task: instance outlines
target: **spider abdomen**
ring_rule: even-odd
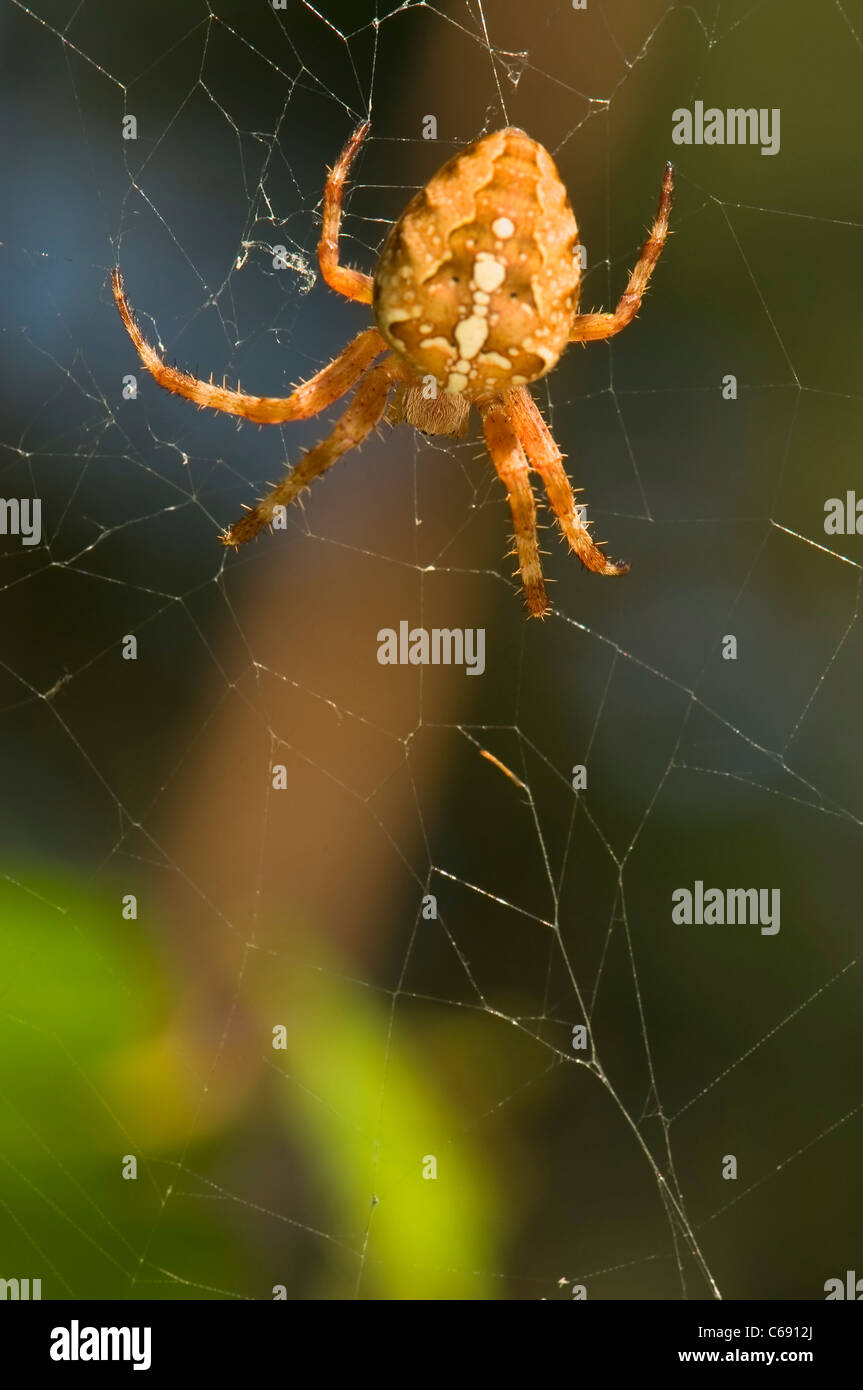
[[[386,240],[375,277],[373,308],[381,334],[419,376],[432,375],[442,390],[472,400],[538,379],[555,365],[567,342],[578,296],[579,266],[575,253],[577,226],[562,182],[549,152],[519,129],[508,128],[485,137],[448,161],[410,203]]]

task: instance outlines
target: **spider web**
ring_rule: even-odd
[[[863,17],[857,0],[813,6],[767,0],[521,4],[174,3],[120,12],[98,0],[7,0],[2,13],[4,131],[2,497],[43,499],[42,545],[4,536],[0,574],[4,869],[2,1275],[43,1277],[44,1297],[339,1297],[572,1298],[814,1298],[859,1261],[860,983],[860,542],[824,532],[824,503],[857,485],[861,398],[853,284],[863,217],[847,131],[859,128]],[[551,149],[572,197],[587,258],[582,308],[613,306],[653,213],[664,160],[677,165],[673,233],[638,321],[612,343],[571,350],[535,391],[609,553],[633,562],[626,580],[586,575],[548,527],[541,533],[554,613],[529,623],[512,570],[506,502],[475,429],[462,442],[384,428],[292,508],[287,529],[229,556],[218,532],[336,418],[260,431],[163,394],[137,364],[109,296],[116,262],[147,337],[189,370],[276,395],[326,363],[369,318],[320,282],[314,254],[325,170],[363,114],[373,122],[346,201],[343,257],[369,271],[388,225],[446,156],[485,131],[516,123]],[[782,109],[782,150],[671,145],[672,111],[695,103]],[[377,632],[409,625],[486,629],[486,671],[379,666]],[[695,885],[781,890],[781,928],[674,924],[671,893]],[[119,1181],[124,1154],[138,1156],[138,1182]]]

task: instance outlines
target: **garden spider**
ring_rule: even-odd
[[[221,536],[223,544],[235,547],[251,539],[343,454],[359,445],[380,422],[395,387],[389,418],[433,434],[464,434],[472,402],[479,410],[488,451],[507,492],[515,534],[515,550],[529,613],[541,617],[549,611],[539,555],[535,500],[529,477],[531,468],[540,476],[567,543],[588,569],[607,576],[627,573],[629,565],[611,563],[592,539],[563,466],[562,456],[527,386],[553,369],[568,342],[611,338],[634,318],[667,236],[673,184],[672,166],[666,165],[656,220],[615,312],[578,314],[580,266],[576,252],[577,226],[562,182],[549,152],[516,127],[489,134],[450,159],[409,204],[388,235],[374,277],[344,266],[339,261],[339,232],[343,191],[350,166],[370,127],[366,120],[357,128],[327,180],[318,257],[327,285],[349,299],[372,305],[377,326],[364,330],[330,363],[287,397],[257,397],[200,380],[163,362],[137,329],[118,268],[113,271],[113,290],[121,316],[143,364],[161,386],[196,403],[261,424],[312,418],[356,386],[352,401],[330,435],[310,450],[279,484]],[[383,362],[371,365],[389,347]]]

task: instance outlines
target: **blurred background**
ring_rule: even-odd
[[[862,484],[857,296],[863,205],[854,133],[860,130],[863,12],[857,0],[817,8],[800,0],[616,0],[419,4],[170,0],[141,7],[7,2],[0,11],[2,121],[0,495],[43,499],[43,545],[0,540],[0,1278],[42,1278],[43,1298],[477,1298],[700,1298],[810,1299],[860,1263],[861,989],[860,538],[824,535],[824,502]],[[364,113],[373,121],[346,203],[345,259],[369,272],[391,221],[446,157],[488,130],[519,124],[551,150],[569,190],[587,257],[582,309],[614,305],[653,215],[664,161],[676,162],[673,233],[638,321],[612,343],[572,349],[535,391],[610,553],[633,564],[620,581],[591,577],[544,531],[554,615],[529,623],[511,570],[508,507],[475,428],[460,442],[385,428],[316,486],[282,531],[229,556],[218,533],[335,418],[264,430],[195,409],[145,378],[112,304],[109,270],[119,263],[143,329],[170,361],[263,394],[282,394],[333,357],[369,317],[325,288],[314,261],[325,172]],[[376,633],[400,622],[486,629],[486,673],[379,666]],[[674,926],[670,894],[694,884],[781,889],[782,928]],[[781,110],[781,150],[672,144],[672,111],[695,104]],[[589,1024],[596,1061],[572,1050],[573,1027]]]

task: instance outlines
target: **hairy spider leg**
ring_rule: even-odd
[[[499,397],[478,404],[488,450],[497,472],[506,489],[513,522],[516,554],[527,606],[532,616],[543,617],[549,610],[539,554],[536,525],[536,505],[529,477],[528,461],[523,448],[509,420],[503,400]]]
[[[656,217],[648,239],[645,243],[638,262],[632,272],[626,289],[613,313],[576,314],[571,327],[570,341],[593,341],[606,339],[616,334],[629,324],[638,312],[651,275],[667,239],[673,189],[673,167],[669,162],[665,169]]]
[[[349,299],[366,304],[372,304],[374,282],[373,277],[339,264],[339,239],[343,192],[351,164],[369,129],[370,121],[364,120],[354,132],[333,169],[329,172],[324,194],[322,234],[318,246],[318,258],[323,277],[331,288]]]
[[[532,467],[542,479],[549,502],[558,520],[562,533],[573,551],[589,570],[607,576],[625,575],[631,567],[627,564],[611,562],[593,540],[577,506],[569,479],[564,468],[561,453],[531,393],[524,387],[519,387],[506,394],[505,403],[512,425]]]
[[[239,519],[221,536],[223,545],[236,547],[250,540],[272,521],[277,507],[290,505],[304,488],[321,475],[343,454],[359,446],[379,422],[384,412],[390,391],[396,382],[403,379],[408,369],[392,355],[366,373],[352,400],[330,435],[313,447],[270,493]]]
[[[239,416],[259,424],[269,424],[309,418],[321,412],[349,390],[387,345],[375,328],[364,330],[330,363],[287,397],[259,397],[201,380],[177,368],[166,365],[141,334],[125,295],[120,270],[114,269],[112,276],[113,293],[123,322],[143,364],[161,386],[204,407]]]

